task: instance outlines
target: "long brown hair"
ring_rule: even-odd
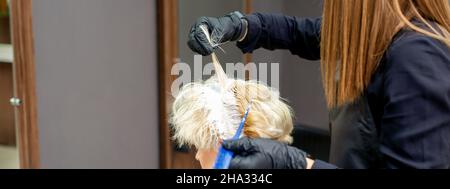
[[[328,107],[331,108],[352,102],[358,98],[364,93],[386,50],[396,34],[402,29],[410,29],[443,42],[450,48],[450,8],[448,0],[325,0],[321,36],[321,61],[322,75],[325,93],[327,99]],[[415,26],[412,22],[412,18],[426,24],[426,29]],[[432,26],[431,22],[438,25],[439,29]]]

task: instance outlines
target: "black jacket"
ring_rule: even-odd
[[[399,32],[386,52],[380,65],[365,93],[357,102],[330,111],[332,141],[330,155],[330,163],[342,168],[450,168],[450,49],[443,43],[415,32],[406,30]],[[320,60],[320,38],[321,18],[311,19],[272,14],[265,14],[255,13],[246,17],[249,23],[249,30],[248,35],[244,41],[238,43],[238,47],[246,53],[262,47],[266,49],[287,49],[293,54],[309,60]],[[319,161],[314,167],[325,168],[331,166]]]

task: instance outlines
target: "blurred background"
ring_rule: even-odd
[[[221,16],[237,10],[247,13],[256,12],[281,13],[293,16],[316,17],[321,15],[322,0],[127,0],[25,0],[21,2],[30,2],[33,40],[34,72],[27,79],[35,83],[35,93],[29,93],[37,99],[34,104],[37,113],[35,120],[16,122],[27,117],[19,108],[31,102],[16,97],[15,91],[20,90],[22,85],[14,79],[21,76],[21,66],[13,66],[32,63],[12,58],[23,55],[13,49],[21,49],[11,42],[11,35],[21,36],[21,26],[15,32],[11,27],[20,24],[10,13],[7,0],[0,0],[0,168],[199,168],[191,149],[174,147],[170,139],[170,133],[167,117],[171,102],[170,85],[175,77],[170,75],[171,67],[178,59],[193,66],[194,55],[186,45],[188,32],[192,23],[200,16]],[[318,62],[311,62],[292,55],[287,51],[269,51],[261,49],[250,55],[243,55],[233,42],[223,46],[227,54],[220,54],[221,63],[233,62],[280,63],[280,86],[281,96],[286,98],[295,111],[296,119],[295,145],[299,146],[320,158],[327,160],[329,140],[328,133],[328,117],[320,79],[320,66]],[[24,148],[18,141],[27,141],[34,144],[35,166],[28,166],[19,160],[31,157],[26,152],[34,149]],[[22,135],[22,125],[30,124],[36,136]]]

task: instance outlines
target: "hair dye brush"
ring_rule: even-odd
[[[230,165],[231,161],[234,156],[233,152],[227,150],[221,146],[218,152],[218,154],[213,168],[216,169],[228,169]],[[244,126],[249,112],[251,108],[251,101],[246,111],[237,130],[235,134],[231,140],[238,140],[240,137],[243,131]]]

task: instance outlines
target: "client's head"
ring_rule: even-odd
[[[251,101],[251,107],[244,128],[242,135],[251,138],[265,138],[287,143],[292,143],[291,133],[293,129],[292,113],[290,108],[280,97],[278,91],[258,82],[228,79],[225,86],[221,86],[216,79],[211,79],[205,82],[191,83],[182,88],[174,101],[171,118],[171,123],[173,127],[175,141],[180,145],[188,145],[197,149],[196,159],[200,161],[202,168],[212,168],[217,154],[218,147],[223,140],[231,139],[235,133],[247,108]]]

